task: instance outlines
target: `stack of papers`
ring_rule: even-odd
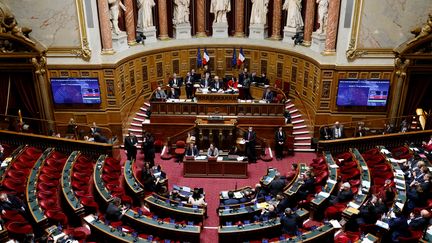
[[[362,239],[361,243],[373,243],[373,241],[372,241],[365,237],[365,238]]]
[[[370,181],[362,181],[362,186],[366,188],[370,188]]]
[[[363,171],[367,171],[368,169],[368,167],[367,166],[363,166],[361,167]]]
[[[330,220],[329,223],[332,224],[333,227],[337,229],[343,228],[342,227],[338,221],[336,220]]]
[[[351,207],[349,207],[346,209],[349,213],[354,214],[359,214],[359,210],[355,208]]]
[[[243,156],[239,156],[238,158],[237,156],[237,161],[243,161],[244,159],[244,157]]]
[[[321,191],[318,195],[325,198],[327,198],[331,195],[329,193]]]
[[[241,192],[237,191],[235,192],[234,193],[234,197],[238,199],[241,198],[243,198],[243,194]]]
[[[357,204],[351,201],[351,202],[348,203],[348,206],[353,208],[357,209],[361,206]]]
[[[377,219],[376,225],[380,227],[388,230],[389,229],[389,225],[386,223],[382,221],[378,220]]]
[[[228,191],[221,191],[221,197],[224,199],[228,199],[229,198],[228,193]]]
[[[336,164],[332,164],[331,163],[330,168],[338,168],[340,167]]]
[[[329,179],[328,178],[327,183],[336,184],[336,181],[331,179]]]

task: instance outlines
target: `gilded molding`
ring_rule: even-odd
[[[33,65],[35,69],[35,73],[39,75],[44,75],[46,72],[46,66],[47,64],[45,54],[44,52],[43,55],[38,58],[37,57],[33,57],[31,60]]]
[[[82,47],[81,49],[77,49],[71,50],[71,53],[77,56],[82,58],[83,60],[88,61],[92,58],[91,57],[92,52],[90,48],[89,49],[89,44],[87,39],[83,39],[82,42]]]
[[[406,76],[406,71],[410,63],[410,61],[409,59],[405,59],[400,57],[397,57],[395,60],[395,73],[398,77],[405,78]]]
[[[365,50],[362,50],[356,49],[356,39],[354,38],[353,37],[350,41],[348,48],[346,51],[346,56],[349,61],[353,61],[355,59],[359,57],[361,57],[368,54],[369,53]]]

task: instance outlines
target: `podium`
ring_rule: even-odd
[[[197,116],[197,120],[195,121],[198,132],[198,139],[197,143],[199,147],[204,150],[209,147],[211,143],[215,145],[219,150],[229,150],[234,143],[235,136],[235,132],[237,121],[236,117],[232,116],[222,116],[215,114],[217,115],[203,116]]]

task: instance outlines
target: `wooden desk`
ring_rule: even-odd
[[[143,186],[136,177],[136,176],[133,170],[135,160],[133,161],[127,160],[124,165],[123,174],[126,184],[130,190],[137,198],[141,198],[144,197],[145,192]]]
[[[71,182],[72,174],[73,170],[72,169],[74,164],[80,153],[79,151],[75,151],[70,154],[70,155],[67,160],[62,171],[61,184],[63,195],[67,202],[70,207],[75,214],[80,215],[80,216],[84,214],[84,207],[76,196],[72,189]]]
[[[195,95],[196,98],[198,103],[236,103],[238,99],[238,94],[220,93],[208,93],[196,92]]]
[[[103,183],[102,174],[103,168],[105,160],[107,156],[108,155],[100,155],[96,163],[93,176],[93,179],[95,187],[98,192],[99,195],[103,200],[107,205],[113,198],[113,197],[109,191],[106,187],[104,181]]]
[[[297,176],[295,181],[292,184],[292,185],[285,190],[284,189],[284,194],[285,194],[290,197],[296,194],[299,189],[303,183],[303,182],[300,175],[306,172],[308,168],[306,164],[302,163],[300,163],[298,167],[299,167],[299,171],[298,176]]]
[[[208,161],[207,157],[201,160],[193,160],[185,158],[183,165],[183,173],[184,177],[203,177],[226,178],[247,178],[248,176],[247,172],[248,166],[248,162],[244,161],[238,161],[235,159],[228,159],[228,157],[222,156],[224,157],[219,156],[224,159],[221,161]]]

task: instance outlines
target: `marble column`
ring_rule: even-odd
[[[315,20],[315,0],[307,0],[306,5],[305,23],[304,30],[304,38],[303,45],[306,46],[311,46],[312,36],[313,29]]]
[[[158,0],[158,8],[159,26],[159,39],[164,40],[169,39],[168,32],[167,7],[166,0]]]
[[[234,36],[237,37],[243,37],[245,36],[244,29],[244,8],[245,2],[243,1],[236,1],[235,4],[235,32]]]
[[[335,53],[336,49],[336,41],[339,18],[340,6],[341,0],[330,0],[329,4],[328,15],[327,25],[326,32],[326,38],[324,54],[326,54],[331,55]]]
[[[124,3],[126,8],[125,19],[126,29],[127,35],[127,39],[128,45],[132,45],[136,44],[136,27],[134,21],[134,15],[133,0],[125,0]]]
[[[273,9],[272,31],[272,36],[269,38],[276,40],[280,40],[281,38],[280,32],[281,30],[282,11],[282,0],[274,0]]]
[[[196,0],[197,22],[196,20],[197,27],[196,36],[199,37],[207,37],[206,33],[205,32],[205,1],[203,0]]]
[[[102,54],[107,54],[114,53],[113,49],[112,40],[112,36],[110,22],[110,17],[108,2],[105,0],[98,0],[98,4],[99,22],[101,36],[102,42]]]

